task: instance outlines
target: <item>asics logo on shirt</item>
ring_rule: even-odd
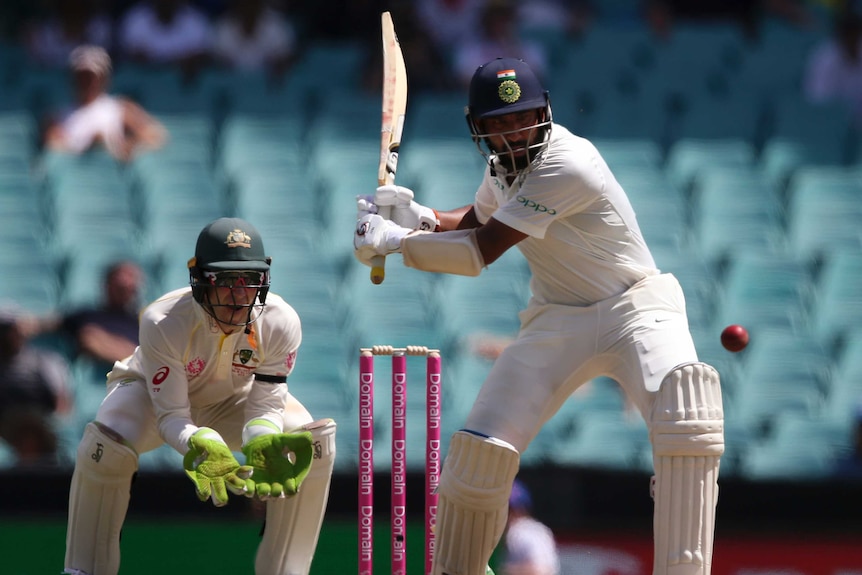
[[[547,213],[550,215],[555,215],[557,211],[542,204],[536,202],[524,196],[517,196],[515,199],[525,207],[534,209],[537,212]]]

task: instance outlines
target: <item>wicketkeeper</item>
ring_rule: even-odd
[[[654,504],[654,575],[710,575],[719,462],[724,449],[722,400],[718,374],[712,367],[699,361],[688,325],[683,292],[675,276],[659,271],[641,232],[629,199],[594,144],[553,122],[549,96],[525,61],[502,57],[479,67],[471,80],[467,118],[472,137],[488,164],[472,204],[440,214],[413,201],[413,191],[392,185],[378,188],[375,195],[358,198],[359,216],[354,242],[357,258],[368,264],[372,256],[401,252],[406,266],[430,272],[477,275],[513,246],[520,250],[530,265],[532,298],[522,313],[520,333],[496,360],[462,429],[451,440],[440,479],[434,575],[481,575],[505,528],[508,498],[521,455],[544,425],[579,386],[600,375],[616,379],[647,422],[655,467]],[[391,221],[376,214],[383,205],[390,207]]]
[[[325,510],[335,455],[335,423],[330,419],[316,420],[288,390],[286,381],[294,366],[301,340],[301,322],[295,310],[276,294],[270,292],[270,258],[266,256],[260,234],[250,223],[236,218],[221,218],[207,225],[200,234],[189,266],[191,286],[167,293],[146,308],[140,318],[140,345],[131,356],[115,363],[107,382],[107,395],[79,443],[70,494],[65,562],[65,573],[80,575],[115,575],[120,567],[119,537],[129,503],[131,479],[137,470],[139,455],[167,443],[183,455],[183,465],[200,499],[221,506],[228,504],[229,492],[266,501],[265,527],[255,562],[256,575],[295,575],[309,572]],[[233,453],[242,451],[244,464],[240,464]]]

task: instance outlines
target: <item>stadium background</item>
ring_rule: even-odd
[[[835,475],[836,462],[850,454],[855,413],[862,394],[862,317],[860,229],[862,174],[858,132],[845,108],[807,103],[799,86],[810,49],[830,34],[826,9],[820,26],[804,30],[764,17],[752,37],[727,21],[678,22],[669,42],[657,43],[627,2],[595,2],[599,16],[578,39],[544,30],[522,31],[546,44],[552,65],[547,80],[557,121],[594,140],[629,193],[660,267],[677,273],[686,292],[692,328],[703,359],[720,369],[725,395],[728,453],[723,458],[714,573],[862,573],[862,480]],[[360,345],[421,343],[442,348],[445,367],[444,427],[455,429],[490,364],[469,352],[470,339],[480,334],[509,335],[526,296],[525,270],[516,254],[504,257],[479,278],[436,277],[392,265],[383,286],[370,286],[366,269],[354,262],[348,237],[356,193],[372,190],[376,172],[380,95],[363,80],[376,63],[376,9],[364,34],[334,18],[338,7],[298,9],[307,27],[306,50],[283,86],[273,90],[262,77],[207,69],[192,86],[184,84],[175,70],[116,65],[114,89],[133,96],[165,123],[173,136],[168,147],[120,166],[98,152],[71,158],[38,149],[38,120],[69,96],[66,71],[32,67],[14,38],[15,21],[27,11],[25,2],[4,2],[4,40],[0,48],[0,224],[3,236],[1,299],[13,299],[37,313],[88,303],[98,296],[98,273],[107,262],[124,255],[141,261],[148,273],[148,298],[187,282],[185,263],[199,228],[216,216],[237,214],[260,226],[274,260],[273,285],[303,317],[305,344],[290,386],[314,413],[339,420],[337,474],[315,573],[343,572],[355,564],[356,349]],[[535,493],[537,511],[573,553],[571,573],[647,573],[650,548],[649,452],[642,423],[629,415],[613,381],[598,380],[572,398],[525,455],[522,476]],[[232,545],[223,562],[248,570],[259,523],[256,508],[243,500],[217,511],[195,501],[175,454],[164,448],[143,457],[123,540],[124,574],[154,566],[179,573],[205,562],[207,547]],[[5,451],[0,472],[0,539],[13,573],[35,573],[60,566],[71,456],[81,429],[97,407],[103,377],[82,359],[73,364],[78,412],[63,428],[66,462],[55,469],[21,469]],[[481,159],[470,144],[462,114],[464,92],[412,90],[398,181],[415,189],[418,200],[439,207],[462,205],[480,173]],[[721,326],[739,321],[751,329],[752,345],[732,356],[717,342]],[[378,499],[385,510],[388,487],[387,421],[378,416]],[[421,433],[420,393],[413,393],[409,418]],[[415,436],[410,469],[421,471],[422,453]],[[419,518],[419,476],[412,476],[412,507]],[[387,534],[379,532],[377,558],[385,566]],[[46,338],[38,343],[63,351],[62,342]],[[388,402],[385,386],[380,386],[379,406]],[[420,382],[421,364],[410,365]],[[379,361],[379,382],[388,373]]]

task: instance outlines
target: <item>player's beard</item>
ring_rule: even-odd
[[[499,152],[496,152],[497,161],[506,169],[507,173],[517,173],[527,169],[535,159],[540,151],[540,148],[536,146],[531,146],[522,153],[517,154],[511,149]]]

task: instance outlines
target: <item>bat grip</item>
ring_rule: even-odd
[[[376,285],[383,283],[385,276],[385,256],[378,255],[373,257],[371,260],[371,267],[370,278],[372,283]],[[391,207],[389,206],[378,206],[378,214],[385,219],[390,219]]]

